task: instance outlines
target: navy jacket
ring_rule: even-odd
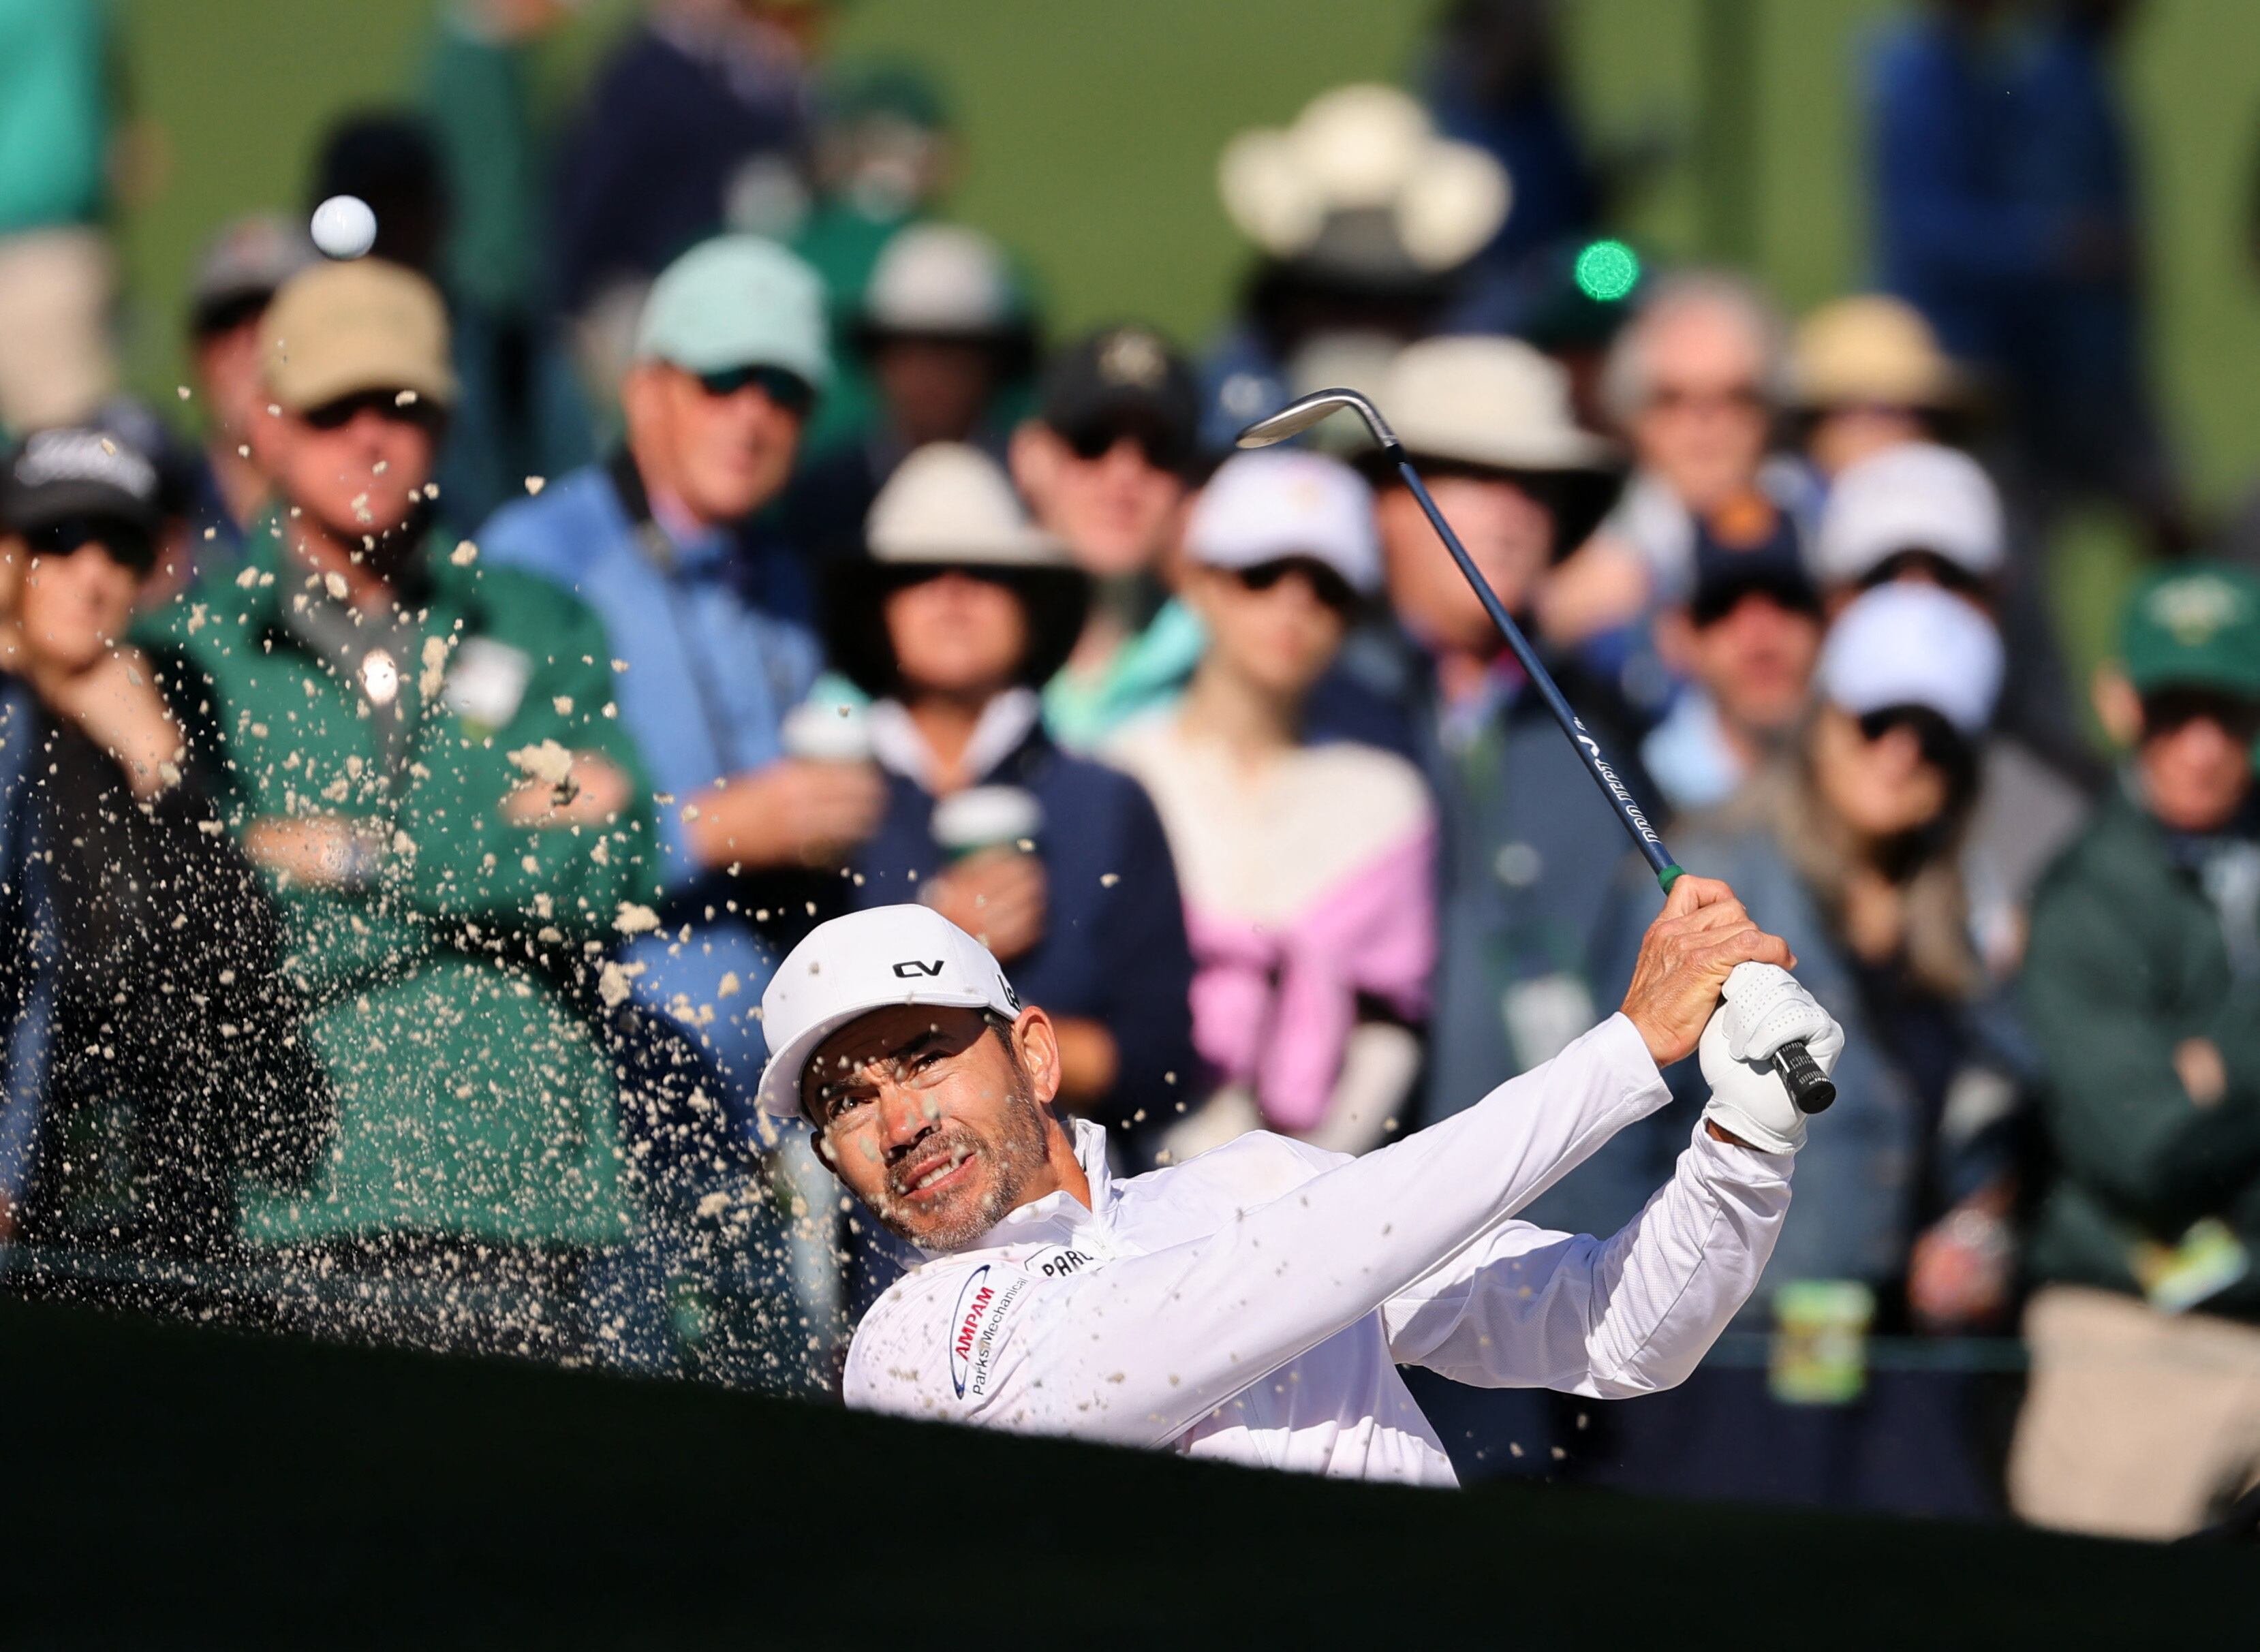
[[[1022,787],[1038,798],[1045,817],[1036,849],[1047,877],[1047,920],[1044,936],[1032,952],[1004,962],[1022,999],[1056,1015],[1091,1018],[1105,1024],[1116,1040],[1119,1065],[1116,1091],[1097,1116],[1133,1140],[1205,1092],[1191,1037],[1190,993],[1192,969],[1177,878],[1158,814],[1141,786],[1126,775],[1061,751],[1039,728],[979,783]],[[889,775],[889,802],[882,825],[855,861],[855,903],[869,906],[918,900],[920,883],[944,869],[948,859],[931,832],[933,797],[901,775]]]

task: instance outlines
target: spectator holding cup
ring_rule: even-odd
[[[1037,690],[1055,670],[1081,633],[1089,586],[1059,541],[1029,523],[1003,470],[975,448],[934,443],[909,455],[878,496],[868,524],[868,555],[833,569],[829,623],[833,663],[874,702],[867,715],[872,747],[887,778],[886,806],[876,833],[855,855],[854,898],[860,905],[920,900],[981,939],[1011,969],[1019,989],[1053,1009],[1060,1030],[1065,1105],[1113,1125],[1154,1125],[1198,1094],[1188,1001],[1191,969],[1176,872],[1159,818],[1143,790],[1125,774],[1062,753],[1042,731]]]

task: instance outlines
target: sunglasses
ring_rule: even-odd
[[[373,412],[385,422],[427,430],[434,429],[440,417],[440,410],[418,397],[404,404],[400,401],[401,391],[378,390],[350,395],[302,411],[299,416],[306,425],[318,431],[333,432],[347,427],[362,411]]]
[[[1988,598],[1992,594],[1991,583],[1949,556],[1929,549],[1910,548],[1892,554],[1874,566],[1859,582],[1860,590],[1870,590],[1912,576],[1926,578],[1949,592],[1971,598]]]
[[[2171,734],[2199,720],[2212,720],[2236,744],[2249,744],[2260,740],[2260,702],[2202,688],[2178,687],[2153,690],[2141,698],[2145,737]]]
[[[101,545],[115,562],[136,573],[145,573],[154,565],[155,549],[154,540],[141,527],[120,518],[78,515],[23,531],[23,536],[35,555],[45,557],[68,557],[90,544]]]
[[[1688,605],[1689,620],[1697,629],[1705,629],[1729,617],[1747,600],[1758,597],[1789,613],[1818,619],[1822,611],[1818,593],[1809,583],[1786,572],[1774,575],[1723,581],[1699,588]]]
[[[1652,411],[1763,411],[1768,405],[1766,398],[1755,384],[1741,384],[1720,390],[1668,385],[1656,385],[1647,404]]]
[[[1287,557],[1232,570],[1234,579],[1250,592],[1268,592],[1291,575],[1300,576],[1313,595],[1326,606],[1341,615],[1350,614],[1359,606],[1360,597],[1352,585],[1334,569],[1311,557]]]
[[[696,375],[707,396],[718,398],[731,397],[749,388],[755,389],[780,410],[797,418],[806,418],[816,403],[816,390],[808,382],[790,371],[772,366],[759,365],[730,368]]]
[[[1963,771],[1972,762],[1972,747],[1942,714],[1927,707],[1910,704],[1886,707],[1862,714],[1856,720],[1865,740],[1873,744],[1900,728],[1911,732],[1916,738],[1923,762],[1951,776]]]
[[[1060,429],[1059,433],[1077,458],[1088,462],[1104,459],[1121,440],[1133,442],[1149,468],[1174,473],[1183,471],[1191,458],[1191,444],[1168,430],[1142,419],[1091,421]]]

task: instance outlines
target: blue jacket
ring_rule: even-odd
[[[1047,878],[1047,918],[1044,936],[1032,952],[1005,963],[1022,999],[1058,1015],[1090,1018],[1104,1023],[1116,1041],[1120,1068],[1114,1092],[1097,1116],[1135,1138],[1205,1092],[1191,1034],[1190,998],[1192,968],[1177,878],[1158,814],[1138,782],[1118,771],[1063,753],[1039,728],[978,783],[1022,787],[1035,796],[1044,813],[1036,851]],[[932,834],[933,798],[912,780],[890,773],[888,804],[881,828],[858,855],[854,900],[862,907],[917,900],[919,883],[945,869],[948,857]]]

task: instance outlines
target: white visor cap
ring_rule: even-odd
[[[1866,591],[1842,611],[1827,635],[1819,668],[1820,683],[1828,700],[1856,717],[1899,705],[1927,706],[1966,736],[1980,733],[1990,721],[2004,679],[2004,647],[1994,625],[1974,604],[1928,583],[1893,583]]]
[[[1381,567],[1371,490],[1356,472],[1342,461],[1312,452],[1282,447],[1240,454],[1223,463],[1202,490],[1187,525],[1186,550],[1192,561],[1220,569],[1241,569],[1294,557],[1309,557],[1330,568],[1360,595],[1370,595],[1380,587]]]
[[[763,1111],[784,1118],[801,1114],[801,1076],[818,1048],[841,1027],[872,1011],[904,1005],[988,1010],[1012,1019],[1020,1013],[1021,1002],[995,957],[978,941],[929,907],[897,904],[852,913],[821,924],[799,942],[779,967],[762,996],[763,1028],[771,1055],[762,1076],[757,1099]]]

